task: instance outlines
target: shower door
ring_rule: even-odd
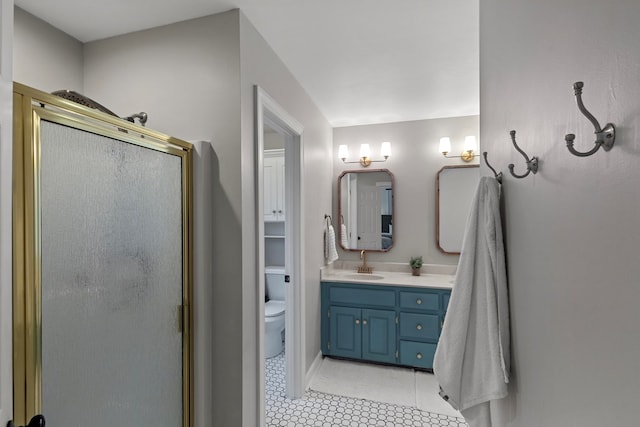
[[[191,270],[190,263],[191,145],[17,84],[14,89],[15,130],[14,141],[14,413],[16,425],[26,424],[33,415],[41,412],[51,426],[191,426]]]

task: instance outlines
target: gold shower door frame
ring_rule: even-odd
[[[13,104],[14,108],[13,184],[13,357],[14,425],[26,425],[32,416],[42,412],[42,377],[41,258],[40,167],[40,120],[42,119],[180,157],[182,164],[182,257],[183,263],[181,321],[182,339],[183,427],[193,427],[193,323],[192,308],[192,145],[186,142],[34,89],[14,82]]]

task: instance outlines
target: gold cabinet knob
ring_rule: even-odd
[[[422,302],[421,298],[417,298],[416,303],[416,304],[421,305],[422,303]]]
[[[421,353],[417,353],[416,358],[419,360],[423,358],[421,357],[423,357]]]
[[[357,325],[360,324],[360,320],[358,319],[356,319],[355,322]]]
[[[417,324],[416,327],[416,329],[420,331],[420,330],[424,329],[423,328],[421,324]]]

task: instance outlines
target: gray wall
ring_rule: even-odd
[[[304,360],[306,370],[310,367],[314,359],[320,351],[320,306],[319,271],[324,262],[323,248],[324,214],[331,212],[332,150],[332,128],[307,94],[260,35],[245,17],[241,13],[242,100],[242,134],[244,147],[253,147],[253,85],[257,84],[294,118],[303,125],[303,161],[304,173],[302,187],[303,201],[304,259],[304,275],[302,286],[304,290],[305,304],[303,311],[305,318],[304,334],[306,338]],[[249,159],[253,158],[253,150],[247,150],[243,156],[248,161],[246,167],[250,167]]]
[[[640,88],[639,71],[640,3],[634,0],[613,0],[605,2],[593,0],[482,0],[480,11],[481,137],[491,163],[508,173],[507,164],[514,162],[522,172],[522,158],[508,143],[508,130],[517,129],[519,146],[541,159],[538,174],[519,181],[507,175],[503,184],[506,203],[506,231],[513,342],[513,381],[508,411],[504,412],[510,426],[529,427],[566,425],[592,427],[608,425],[638,425],[636,409],[640,393],[640,371],[636,368],[640,355],[640,263],[638,258],[640,203],[638,156],[640,149]],[[585,81],[584,102],[602,125],[610,121],[617,125],[616,144],[608,154],[602,150],[590,158],[579,158],[569,154],[564,141],[565,133],[576,133],[576,148],[584,152],[594,147],[593,127],[577,109],[571,83],[580,80]]]
[[[285,144],[284,137],[280,134],[274,131],[269,130],[268,132],[264,132],[264,150],[283,149]]]
[[[388,168],[395,178],[394,189],[395,209],[393,221],[394,247],[386,253],[370,253],[367,259],[371,261],[390,262],[408,262],[412,256],[422,255],[426,264],[438,264],[457,265],[458,256],[443,254],[438,248],[436,242],[436,174],[443,166],[468,164],[459,159],[446,159],[438,152],[440,136],[450,136],[452,144],[452,155],[459,155],[463,148],[463,143],[465,135],[478,135],[479,116],[473,116],[335,128],[333,146],[334,151],[332,187],[333,191],[333,216],[338,219],[337,178],[344,170],[363,170],[375,168]],[[370,143],[373,159],[380,159],[379,153],[381,141],[391,141],[392,156],[384,163],[374,163],[366,169],[359,164],[345,164],[337,158],[338,146],[344,144],[349,146],[349,160],[357,160],[361,143]],[[340,260],[359,260],[359,252],[344,251],[338,247]],[[477,156],[472,163],[478,164],[479,159]],[[335,227],[339,223],[334,221]]]
[[[14,80],[46,92],[64,89],[72,90],[84,94],[83,79],[83,47],[82,43],[45,22],[19,8],[15,8],[14,33]]]

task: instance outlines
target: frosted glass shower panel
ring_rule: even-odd
[[[178,313],[183,297],[182,160],[179,156],[42,120],[41,125],[42,358],[42,408],[49,424],[56,426],[102,425],[181,426],[183,421],[182,342]]]

